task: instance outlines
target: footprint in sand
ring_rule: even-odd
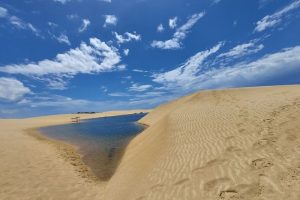
[[[273,166],[273,163],[272,162],[265,158],[258,158],[260,159],[256,159],[251,162],[251,167],[255,169],[260,169],[267,168]]]
[[[219,195],[220,198],[218,199],[226,200],[237,199],[238,197],[238,192],[234,190],[224,190],[226,191],[221,191]]]

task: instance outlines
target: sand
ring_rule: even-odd
[[[222,90],[218,91],[204,91],[187,96],[158,107],[139,121],[150,126],[146,130],[133,139],[127,147],[123,157],[115,173],[109,181],[105,183],[91,181],[78,175],[73,165],[61,157],[54,146],[38,140],[25,134],[24,129],[52,124],[68,122],[67,118],[47,117],[22,120],[0,120],[0,199],[94,199],[117,200],[154,200],[158,199],[199,200],[240,200],[262,200],[266,199],[283,200],[300,200],[300,86],[296,85]]]
[[[78,156],[72,147],[67,145],[60,145],[60,143],[54,143],[44,138],[33,137],[27,133],[29,129],[45,126],[70,123],[70,118],[79,116],[83,119],[87,119],[108,116],[137,113],[147,110],[134,110],[132,111],[117,111],[93,114],[67,115],[56,115],[32,118],[24,119],[4,119],[0,120],[0,199],[6,200],[15,199],[21,200],[50,199],[60,200],[77,199],[102,199],[104,191],[105,183],[94,181],[87,177],[85,169],[82,169],[82,163],[78,160]]]

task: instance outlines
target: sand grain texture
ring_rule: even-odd
[[[270,199],[275,200],[287,199],[292,200],[300,200],[300,86],[278,86],[272,87],[250,88],[200,92],[183,98],[157,108],[140,121],[149,124],[149,128],[135,138],[129,145],[117,171],[108,184],[105,195],[105,199],[114,200],[124,199],[133,200],[172,199],[185,200],[237,200],[241,199],[254,200]]]

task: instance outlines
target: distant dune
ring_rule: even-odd
[[[64,117],[44,117],[20,120],[0,120],[0,199],[88,199],[123,200],[230,200],[300,200],[300,85],[294,86],[281,86],[205,91],[190,95],[160,106],[139,121],[150,126],[146,130],[131,141],[115,173],[107,183],[102,183],[90,181],[79,176],[72,165],[61,157],[53,147],[25,134],[22,130],[33,127],[62,123],[66,123],[70,116]]]

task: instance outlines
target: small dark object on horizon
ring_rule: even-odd
[[[98,112],[77,112],[77,114],[96,114]]]

